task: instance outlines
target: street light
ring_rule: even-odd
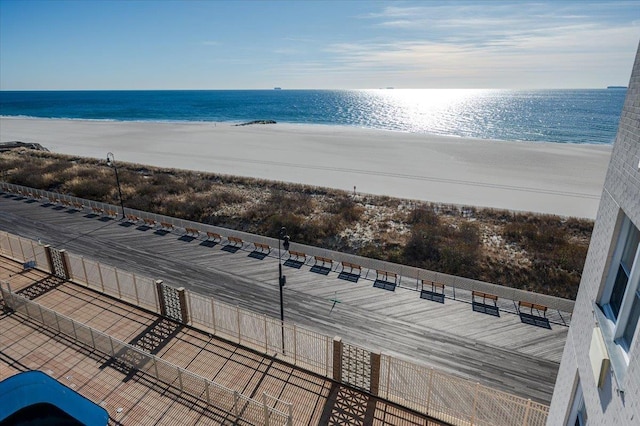
[[[125,215],[122,195],[117,168],[115,163],[115,159],[113,153],[109,152],[108,151],[107,158],[107,164],[109,167],[113,166],[115,173],[118,190],[120,203],[122,211],[122,219],[124,219]]]
[[[286,282],[286,276],[284,276],[282,272],[281,249],[281,241],[283,246],[285,250],[289,250],[289,237],[285,227],[281,227],[278,236],[278,248],[279,270],[279,278],[280,312],[282,340],[282,350],[284,355],[285,350],[284,331],[284,318],[283,295],[283,288]]]

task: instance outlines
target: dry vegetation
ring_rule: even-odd
[[[428,203],[386,197],[355,194],[337,190],[246,178],[118,163],[125,207],[133,208],[274,237],[281,226],[285,226],[293,241],[429,269],[572,299],[576,296],[593,224],[590,220]],[[1,179],[8,182],[114,204],[119,204],[113,170],[103,161],[28,150],[15,150],[0,155]]]

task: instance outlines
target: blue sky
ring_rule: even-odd
[[[284,88],[339,89],[392,87],[401,88],[592,88],[627,84],[640,38],[640,1],[363,1],[112,1],[0,0],[0,90],[156,89],[268,89],[278,85]]]

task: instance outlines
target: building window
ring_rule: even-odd
[[[578,382],[574,393],[573,400],[569,414],[568,420],[566,423],[567,426],[587,426],[587,414],[583,395],[580,382],[578,378]]]
[[[627,354],[631,347],[632,341],[638,325],[640,314],[640,230],[630,221],[628,217],[624,216],[618,239],[612,260],[612,266],[607,281],[602,306],[605,314],[611,322],[611,332],[614,342],[620,346]]]

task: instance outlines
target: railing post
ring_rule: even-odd
[[[155,374],[156,379],[160,380],[157,364],[157,361],[155,356],[152,357]]]
[[[45,325],[45,322],[43,314],[42,308],[40,304],[37,305],[39,309],[40,317],[42,324]]]
[[[237,304],[236,306],[236,310],[237,316],[236,314],[237,319],[238,337],[238,341],[240,345],[241,343],[241,334],[242,336],[241,329],[240,310],[239,306]]]
[[[211,303],[212,321],[212,328],[215,336],[216,332],[216,328],[215,309],[215,302],[213,298],[211,298]]]
[[[177,373],[178,375],[179,383],[179,387],[182,393],[183,390],[184,391],[183,387],[183,383],[181,370],[180,367],[176,366]]]
[[[470,422],[471,426],[473,426],[475,423],[476,418],[477,402],[479,387],[480,386],[479,382],[476,382],[475,391],[474,390],[473,408],[472,410]]]
[[[375,396],[377,396],[379,392],[381,354],[378,350],[374,352],[370,352],[370,393]]]
[[[429,413],[431,396],[432,392],[433,377],[434,373],[434,369],[432,366],[430,369],[429,380],[427,396],[426,412],[427,416]]]
[[[114,359],[115,357],[115,351],[112,338],[111,337],[110,335],[109,337],[108,335],[111,348],[111,352],[112,350],[111,354]]]
[[[333,371],[332,377],[334,381],[338,382],[342,382],[342,359],[343,345],[342,341],[340,337],[336,336],[333,340]]]
[[[530,399],[528,399],[524,417],[522,425],[524,426],[528,426],[530,412],[531,408],[532,400]]]
[[[233,395],[234,397],[233,409],[233,413],[237,420],[239,413],[238,401],[239,399],[239,392],[235,390]]]
[[[389,396],[390,387],[391,367],[391,362],[392,358],[391,356],[387,356],[388,361],[387,363],[387,367],[386,392],[384,396],[386,398],[390,397]]]
[[[103,278],[101,268],[102,270],[100,263],[98,262],[96,262],[97,267],[99,274],[100,283],[101,287],[101,292],[104,293],[105,293],[104,281]]]
[[[60,332],[61,332],[59,321],[59,319],[57,313],[54,311],[53,310],[55,320],[56,320],[57,331]]]
[[[211,405],[210,404],[210,397],[209,382],[206,378],[205,381],[205,392],[207,404]]]
[[[114,272],[116,283],[118,294],[118,299],[122,299],[121,292],[121,290],[119,281],[118,272],[117,268],[114,267]]]
[[[77,341],[78,340],[77,335],[75,324],[75,320],[74,322],[71,318],[70,320],[72,325],[74,335],[74,339]]]
[[[52,255],[51,252],[51,245],[48,244],[44,246],[44,248],[48,265],[49,269],[48,272],[52,274],[56,273],[55,272]]]
[[[84,258],[85,257],[81,257],[81,260],[84,274],[85,280],[84,280],[87,287],[90,287],[90,285],[87,272],[86,269],[86,264]]]
[[[293,324],[293,343],[294,361],[294,365],[297,365],[297,333],[296,326],[297,325]]]
[[[263,315],[264,327],[265,346],[265,354],[269,353],[268,352],[268,341],[267,322],[267,315],[265,314]]]
[[[288,413],[287,422],[287,426],[293,426],[293,422],[292,407],[292,403],[289,403],[288,406]]]
[[[139,296],[137,286],[137,282],[136,278],[135,273],[132,273],[132,278],[133,282],[134,292],[136,300],[136,305],[138,306],[140,305],[139,300]]]
[[[96,347],[95,340],[93,332],[93,328],[91,327],[87,327],[89,328],[92,344],[93,349],[97,349]]]
[[[160,309],[160,313],[162,316],[166,316],[166,312],[165,303],[164,299],[162,285],[163,287],[163,280],[156,280],[155,282],[157,298],[159,305]]]
[[[267,395],[264,391],[262,397],[263,401],[264,421],[264,425],[267,426],[269,426],[269,408],[267,404]]]

